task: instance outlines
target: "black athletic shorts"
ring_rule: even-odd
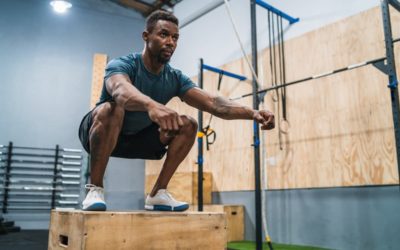
[[[132,135],[128,135],[120,134],[118,140],[117,144],[112,153],[111,156],[116,157],[134,159],[146,159],[157,160],[162,158],[165,154],[167,150],[166,148],[167,146],[161,143],[160,138],[159,126],[154,123],[149,126],[145,128],[137,133]],[[90,155],[89,133],[92,123],[92,110],[84,116],[81,122],[79,129],[79,137],[83,147]]]

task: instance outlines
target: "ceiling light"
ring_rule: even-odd
[[[65,13],[67,10],[68,9],[72,7],[72,5],[69,1],[61,0],[54,0],[50,2],[50,4],[57,13]]]

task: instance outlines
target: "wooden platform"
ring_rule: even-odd
[[[177,249],[225,249],[227,240],[225,213],[215,212],[185,212],[181,213],[173,212],[149,212],[145,211],[125,212],[115,212],[111,211],[103,212],[87,212],[78,210],[74,211],[60,211],[52,210],[51,217],[48,250],[61,249],[71,249],[90,250],[113,249],[111,250],[124,249],[128,250],[137,249],[166,249],[170,250]]]
[[[213,205],[203,205],[203,212],[218,212],[225,213],[226,217],[227,239],[228,242],[236,241],[240,241],[244,240],[244,205],[211,204]],[[197,211],[197,205],[191,205],[190,208],[191,211]]]

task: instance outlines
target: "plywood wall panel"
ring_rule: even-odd
[[[94,108],[100,97],[104,79],[105,72],[105,68],[107,63],[107,55],[105,54],[98,54],[98,53],[94,55],[93,59],[92,78],[90,106],[90,108]]]
[[[271,135],[267,144],[269,155],[277,160],[277,166],[269,168],[269,188],[291,188],[344,186],[395,183],[397,179],[396,162],[394,158],[393,137],[389,91],[385,86],[388,78],[372,66],[368,66],[328,77],[307,82],[287,88],[288,115],[291,128],[285,138],[290,140],[281,151],[273,137],[277,135]],[[376,8],[328,26],[287,42],[286,46],[289,56],[287,69],[289,81],[359,62],[385,56],[380,10]],[[307,61],[318,62],[312,68]],[[325,55],[319,59],[315,56]]]
[[[289,128],[287,133],[280,133],[278,129],[262,133],[265,150],[261,150],[261,158],[267,165],[269,189],[329,187],[369,185],[382,185],[398,183],[397,166],[390,98],[387,76],[370,65],[330,76],[287,87],[287,113]],[[384,40],[380,8],[374,8],[285,42],[287,82],[385,56]],[[254,164],[252,142],[252,121],[225,121],[213,118],[211,126],[217,133],[217,140],[210,150],[205,152],[205,169],[213,173],[214,191],[254,190]],[[223,83],[220,94],[229,97],[234,97],[251,92],[251,85],[244,83],[235,85],[235,80],[226,78]],[[263,86],[272,86],[269,68],[269,50],[265,49],[259,53],[259,76]],[[280,91],[268,92],[264,99],[264,106],[276,114],[277,123],[282,125],[282,104],[276,100]],[[243,58],[222,66],[226,70],[248,76],[252,76]],[[197,148],[193,149],[178,171],[195,171]],[[218,74],[205,72],[205,90],[216,93]],[[400,14],[392,10],[392,22],[394,37],[399,37]],[[179,103],[171,103],[171,107],[183,112],[187,112],[197,117],[197,113]],[[252,107],[251,98],[242,98],[239,102]],[[397,43],[394,47],[397,59],[400,52],[400,47]],[[157,167],[147,164],[146,171]],[[206,114],[204,121],[208,121]]]

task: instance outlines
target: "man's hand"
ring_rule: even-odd
[[[264,130],[269,130],[274,128],[275,126],[274,115],[272,112],[264,110],[259,110],[261,111],[255,110],[254,112],[253,119],[257,122],[261,124],[261,129]]]
[[[169,131],[173,134],[179,131],[180,128],[184,125],[182,120],[179,114],[173,110],[161,104],[152,102],[154,103],[149,105],[148,109],[148,113],[151,120],[159,125],[162,132],[163,131],[167,132]]]

